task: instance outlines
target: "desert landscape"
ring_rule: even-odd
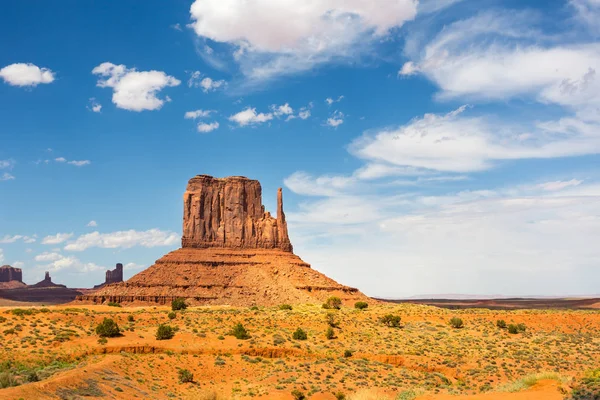
[[[524,303],[493,311],[493,301],[453,302],[461,311],[411,303],[395,304],[370,298],[354,288],[346,287],[317,272],[293,253],[283,209],[282,189],[277,192],[277,218],[271,217],[262,204],[262,190],[259,182],[239,176],[221,179],[200,174],[190,180],[184,196],[182,248],[161,258],[152,266],[122,283],[122,264],[107,272],[106,281],[62,305],[25,306],[41,300],[35,288],[55,286],[48,275],[42,283],[27,290],[15,282],[2,293],[18,292],[20,296],[10,296],[0,309],[0,397],[6,399],[82,399],[83,398],[265,399],[593,399],[600,383],[600,312],[598,299],[558,303],[534,301],[529,309]],[[20,271],[11,271],[11,276],[20,282]],[[11,305],[10,297],[22,302]]]

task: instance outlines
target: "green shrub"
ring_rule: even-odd
[[[297,329],[293,334],[293,339],[298,340],[307,340],[307,334],[303,329],[299,328],[297,328]]]
[[[452,317],[449,322],[452,327],[456,329],[459,329],[464,327],[464,323],[462,319],[457,317]]]
[[[354,306],[355,306],[356,309],[362,310],[368,308],[368,303],[363,301],[358,301],[360,302],[356,302]]]
[[[179,382],[182,383],[186,383],[193,382],[193,375],[189,370],[185,369],[180,369],[178,372]]]
[[[129,322],[134,322],[134,320],[135,320],[133,315],[128,315],[128,318],[127,318]]]
[[[335,339],[335,333],[332,327],[329,327],[326,332],[325,337],[330,340]]]
[[[172,320],[176,318],[176,313],[172,311],[168,313],[168,317],[171,321]]]
[[[519,333],[519,329],[517,325],[513,324],[509,324],[508,327],[508,332],[511,334],[517,334]]]
[[[110,302],[106,305],[113,307],[122,307],[120,303],[116,302]]]
[[[283,304],[279,306],[279,309],[282,310],[292,310],[292,306],[288,304]]]
[[[293,390],[291,393],[294,399],[295,400],[305,400],[306,398],[305,394],[302,392],[296,389],[297,390]]]
[[[10,372],[7,371],[5,372],[0,373],[0,389],[9,388],[7,387],[17,386],[20,384],[19,383],[15,376]]]
[[[600,368],[588,372],[585,376],[573,385],[573,390],[568,400],[595,400],[600,399]]]
[[[329,326],[333,328],[334,328],[338,327],[339,323],[336,319],[335,314],[330,312],[326,314],[326,321]]]
[[[241,340],[245,340],[250,338],[250,335],[241,323],[237,323],[232,329],[229,334]]]
[[[390,314],[389,314],[380,318],[380,322],[389,327],[397,328],[401,326],[401,317],[396,315]]]
[[[175,331],[170,325],[162,324],[160,324],[157,330],[156,335],[156,339],[159,340],[166,340],[170,339],[174,337]]]
[[[497,320],[496,325],[498,328],[502,329],[506,329],[507,327],[507,325],[505,321],[500,319],[501,320]]]
[[[352,357],[353,353],[351,350],[345,350],[343,356],[344,354],[345,359],[346,358]]]
[[[97,342],[99,343],[97,344],[104,345],[108,343],[108,340],[104,337],[100,337]]]
[[[260,309],[256,306],[252,306],[251,305],[250,310],[256,311]]]
[[[188,306],[183,298],[178,298],[173,300],[171,306],[173,311],[184,310],[185,310]]]
[[[109,318],[104,318],[103,322],[99,324],[96,328],[96,333],[101,337],[115,337],[120,335],[120,330],[116,322]]]
[[[346,400],[346,396],[345,394],[341,392],[338,392],[334,394],[334,395],[336,399],[337,400]]]
[[[323,308],[326,309],[340,309],[342,304],[342,300],[338,297],[332,296],[334,297],[329,297],[325,303],[323,304]]]
[[[519,323],[518,325],[517,323],[517,328],[519,332],[525,332],[527,328],[526,329],[526,325],[523,323]]]
[[[16,316],[32,315],[34,314],[34,310],[27,308],[29,309],[25,309],[17,308],[11,310],[12,314]]]

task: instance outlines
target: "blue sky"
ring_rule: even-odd
[[[126,278],[148,266],[164,254],[179,247],[183,193],[188,179],[197,174],[242,175],[261,180],[266,208],[274,212],[277,187],[284,187],[285,208],[295,252],[321,272],[374,296],[397,297],[434,293],[525,295],[599,294],[600,256],[600,2],[596,0],[531,1],[453,0],[285,0],[213,0],[72,2],[51,3],[10,1],[0,16],[0,114],[0,262],[23,268],[26,283],[38,282],[48,269],[56,282],[84,288],[103,281],[104,271],[120,261],[126,265]]]

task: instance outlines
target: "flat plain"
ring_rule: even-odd
[[[296,398],[325,399],[544,399],[573,398],[570,391],[600,366],[600,312],[593,310],[498,310],[479,309],[449,310],[423,305],[374,303],[362,311],[347,305],[330,311],[318,305],[295,305],[291,307],[194,307],[175,312],[169,307],[76,306],[0,307],[0,399],[87,399],[91,398],[188,399],[292,399]],[[114,320],[120,328],[121,336],[100,338],[95,329],[106,317]],[[156,332],[161,323],[174,327],[174,337],[157,341]],[[238,339],[230,334],[237,323],[243,326],[250,338]],[[497,326],[498,319],[521,328],[516,332]],[[461,319],[464,326],[455,329],[449,322],[454,317]],[[298,327],[306,333],[306,340],[294,339]],[[385,319],[385,315],[401,317],[398,325]]]

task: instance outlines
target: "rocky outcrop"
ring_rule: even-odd
[[[293,251],[288,235],[285,219],[281,189],[279,189],[278,196],[277,218],[273,218],[270,213],[265,211],[262,201],[262,189],[259,181],[241,177],[231,177],[220,179],[205,175],[198,175],[189,181],[184,197],[184,209],[182,247],[187,248],[207,248],[214,247],[244,249],[277,249],[289,252]]]
[[[106,271],[105,282],[101,284],[94,286],[94,288],[99,288],[105,285],[121,282],[123,281],[123,264],[117,262],[115,270],[108,270]]]
[[[319,303],[331,296],[340,297],[343,302],[351,305],[360,300],[365,302],[370,299],[356,289],[342,285],[313,269],[292,251],[283,206],[282,189],[277,192],[277,218],[273,218],[262,206],[261,184],[257,181],[242,177],[232,177],[220,179],[205,175],[198,175],[189,181],[184,197],[182,248],[165,255],[148,268],[127,281],[104,286],[92,293],[78,296],[77,301],[98,304],[110,302],[134,304],[167,304],[177,298],[185,298],[190,305],[225,305],[238,306]]]
[[[9,265],[5,265],[0,268],[0,282],[9,282],[13,281],[22,282],[22,270],[19,268],[15,268]]]
[[[66,288],[66,286],[65,285],[57,284],[53,283],[49,272],[45,272],[45,279],[35,284],[30,286],[32,288],[53,288],[51,287],[60,288]]]

